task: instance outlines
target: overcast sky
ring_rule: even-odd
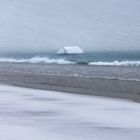
[[[0,0],[0,52],[29,51],[46,51],[57,50],[65,46],[74,45],[79,45],[82,49],[90,51],[124,50],[140,50],[140,0]]]

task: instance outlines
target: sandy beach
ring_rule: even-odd
[[[114,69],[113,70],[112,74],[119,77],[116,72],[121,67],[103,67],[91,67],[87,68],[83,66],[78,66],[73,69],[73,66],[53,65],[20,64],[1,63],[0,66],[0,136],[5,140],[33,140],[47,140],[45,139],[54,140],[113,140],[133,140],[131,139],[139,140],[140,125],[139,121],[140,115],[140,80],[128,80],[123,77],[129,74],[133,77],[139,76],[139,68],[133,69],[124,67],[119,74],[124,79],[106,78],[96,78],[92,76],[86,76],[87,72],[91,75],[103,73],[106,75],[106,71]],[[71,69],[73,73],[68,73],[69,69]],[[81,76],[79,74],[82,70],[83,72]]]
[[[125,99],[129,99],[138,102],[140,102],[140,81],[128,80],[110,79],[104,78],[82,77],[65,75],[49,74],[47,74],[44,72],[37,71],[40,69],[41,70],[44,68],[37,65],[34,65],[29,68],[28,69],[28,65],[23,66],[19,64],[13,65],[15,64],[9,64],[5,65],[0,65],[0,83],[3,84],[7,84],[25,87],[31,88],[42,89],[48,90],[65,92],[89,95],[90,95],[119,98]],[[53,71],[53,69],[51,65],[46,66],[48,67],[46,71],[51,67]],[[58,71],[61,66],[58,66]]]

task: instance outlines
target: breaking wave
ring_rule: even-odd
[[[34,64],[39,63],[54,64],[74,64],[74,62],[69,61],[62,59],[52,59],[45,57],[34,57],[27,59],[23,58],[19,59],[11,58],[0,58],[0,62],[1,62],[5,63],[3,62],[10,63],[30,63]]]
[[[140,61],[114,61],[112,62],[90,62],[89,65],[100,65],[113,66],[140,66]]]
[[[71,64],[86,65],[91,65],[100,66],[98,65],[107,66],[140,66],[140,61],[121,61],[105,62],[100,61],[92,62],[80,61],[76,62],[63,59],[64,58],[60,58],[58,59],[54,58],[50,59],[52,58],[42,57],[34,57],[30,58],[18,58],[20,59],[14,58],[0,58],[0,63],[29,63],[36,64],[40,63],[51,64]]]

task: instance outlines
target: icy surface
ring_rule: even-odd
[[[65,47],[57,52],[57,54],[83,54],[84,53],[82,49],[80,47],[76,46],[67,46],[69,47]]]
[[[76,95],[58,92],[38,90],[22,88],[4,85],[0,85],[0,138],[3,140],[47,140],[45,139],[54,140],[116,140],[140,140],[140,104],[129,101],[89,96]]]

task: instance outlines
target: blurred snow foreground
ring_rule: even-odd
[[[80,47],[76,46],[68,46],[66,47],[65,47],[61,49],[56,53],[58,54],[83,54],[84,52]]]
[[[96,97],[92,96],[76,95],[65,93],[39,90],[23,88],[16,87],[4,85],[0,85],[0,139],[3,140],[66,140],[127,140],[140,140],[140,104],[123,100],[119,100],[106,98]]]

